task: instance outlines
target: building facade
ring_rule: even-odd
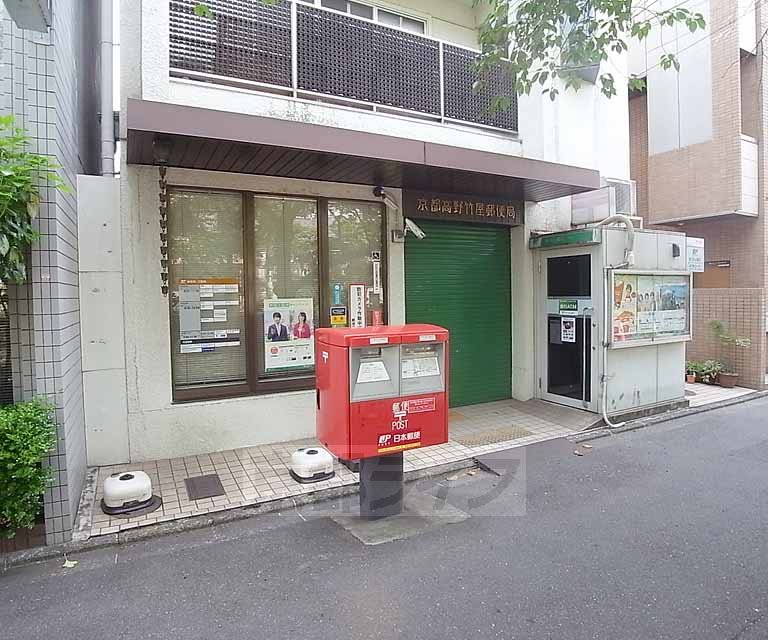
[[[225,0],[209,1],[210,15],[196,17],[192,0],[121,3],[121,193],[94,193],[79,213],[94,235],[80,243],[85,411],[90,465],[149,460],[306,437],[314,433],[315,400],[312,355],[306,339],[316,327],[392,324],[427,320],[448,325],[461,349],[452,353],[453,405],[539,396],[535,343],[534,274],[538,260],[528,246],[532,233],[570,229],[570,194],[600,187],[600,177],[629,178],[627,103],[603,98],[593,85],[552,102],[537,95],[523,98],[509,111],[494,113],[488,109],[490,96],[512,93],[503,76],[489,78],[485,95],[472,90],[481,9],[469,0],[389,2],[289,1],[258,3]],[[422,240],[407,230],[406,218],[427,236]],[[99,206],[106,197],[120,206]]]
[[[41,236],[31,249],[27,284],[8,287],[5,317],[9,333],[2,336],[10,342],[12,399],[17,401],[42,396],[54,403],[59,432],[56,451],[48,458],[55,480],[44,496],[45,538],[49,544],[69,540],[86,472],[86,443],[81,364],[78,265],[77,175],[98,171],[98,59],[93,57],[98,48],[98,5],[90,0],[54,0],[42,31],[23,29],[16,24],[4,4],[0,2],[0,113],[15,115],[16,123],[30,134],[32,151],[49,156],[58,166],[68,190],[42,189],[40,211],[35,223]]]
[[[651,34],[648,41],[630,51],[630,72],[647,80],[647,90],[629,97],[631,175],[637,183],[638,213],[654,228],[676,229],[705,240],[705,270],[694,277],[694,337],[687,350],[690,360],[718,359],[737,369],[741,384],[760,389],[765,386],[766,358],[766,275],[765,168],[766,101],[764,40],[768,15],[759,1],[690,0],[685,6],[706,16],[707,29],[691,33],[682,27]],[[728,349],[717,340],[709,324],[713,319],[723,322],[731,334],[750,338],[749,349]],[[664,71],[658,65],[659,56],[665,51],[679,55],[680,71]]]

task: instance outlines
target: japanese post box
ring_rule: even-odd
[[[343,460],[357,460],[398,453],[408,450],[448,442],[448,330],[432,325],[414,324],[410,325],[344,329],[318,329],[315,338],[316,357],[317,437],[329,451]]]

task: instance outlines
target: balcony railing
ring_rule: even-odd
[[[172,74],[204,78],[214,82],[233,82],[307,98],[340,100],[349,104],[375,110],[389,110],[444,122],[457,122],[511,131],[517,131],[517,103],[513,84],[500,70],[483,77],[482,89],[478,92],[473,86],[478,78],[473,64],[478,52],[388,26],[289,0],[267,3],[250,0],[208,0],[213,17],[205,18],[194,15],[195,0],[170,0],[170,62]],[[495,112],[490,109],[492,98],[499,95],[511,97],[512,108]]]

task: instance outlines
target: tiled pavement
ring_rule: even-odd
[[[697,384],[686,384],[686,397],[689,401],[691,407],[697,407],[754,393],[754,389],[739,387],[735,387],[730,389],[717,386],[695,383]]]
[[[80,514],[76,527],[76,538],[81,539],[174,520],[286,498],[329,488],[356,484],[359,476],[335,462],[336,477],[326,481],[305,485],[297,483],[290,477],[288,467],[291,455],[298,447],[318,444],[312,439],[308,439],[201,455],[100,468],[96,482],[96,494],[93,508]],[[468,459],[478,455],[568,435],[592,426],[598,418],[593,414],[536,400],[525,402],[509,400],[451,410],[449,417],[451,438],[482,441],[486,435],[497,436],[512,427],[529,435],[512,440],[494,442],[480,446],[465,446],[453,439],[442,445],[405,452],[405,473]],[[150,514],[131,518],[114,518],[103,513],[99,507],[104,479],[113,472],[142,469],[151,477],[154,490],[163,500],[162,508]],[[188,498],[184,478],[218,473],[226,494],[218,497],[194,501]]]

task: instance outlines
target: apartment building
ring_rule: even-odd
[[[631,177],[637,182],[638,212],[649,226],[682,230],[705,241],[705,270],[694,275],[694,336],[688,347],[688,359],[724,359],[740,373],[740,385],[764,389],[766,366],[766,242],[765,199],[766,159],[764,146],[768,109],[766,98],[764,39],[768,22],[768,9],[758,0],[689,0],[685,6],[706,16],[706,31],[691,33],[681,27],[651,34],[648,41],[630,51],[630,72],[647,79],[647,91],[629,97]],[[751,348],[723,350],[709,325],[712,320],[721,320],[732,334],[750,338]],[[657,63],[662,52],[675,53],[679,57],[680,71],[663,71]],[[679,4],[671,1],[659,3],[660,7]]]
[[[593,85],[553,101],[538,95],[521,98],[506,112],[489,111],[490,96],[514,94],[502,73],[488,79],[484,92],[473,91],[479,26],[484,9],[470,0],[282,0],[266,3],[237,0],[210,0],[208,16],[195,15],[193,0],[124,0],[121,4],[120,206],[96,206],[118,195],[102,193],[80,212],[94,234],[80,244],[85,408],[89,465],[152,460],[306,437],[314,433],[315,400],[311,335],[320,326],[367,326],[428,320],[450,326],[457,346],[451,353],[452,405],[473,404],[513,397],[527,400],[542,393],[534,342],[546,335],[533,301],[535,255],[528,246],[532,233],[570,229],[570,195],[599,187],[602,177],[629,179],[626,85],[619,84],[620,99],[606,100]],[[595,389],[600,385],[597,364],[592,370]],[[408,231],[407,219],[427,236]],[[591,369],[574,365],[574,377]]]
[[[14,114],[17,123],[29,133],[32,151],[51,157],[69,190],[46,188],[41,190],[41,206],[36,222],[40,237],[30,250],[28,283],[5,290],[0,330],[3,353],[10,355],[10,378],[3,376],[3,402],[45,396],[55,405],[59,430],[57,448],[48,461],[53,470],[53,483],[44,496],[45,524],[36,531],[50,544],[69,539],[86,472],[86,446],[81,365],[78,269],[77,174],[99,172],[98,71],[98,3],[91,0],[55,0],[51,3],[21,3],[10,0],[0,3],[0,114]]]

